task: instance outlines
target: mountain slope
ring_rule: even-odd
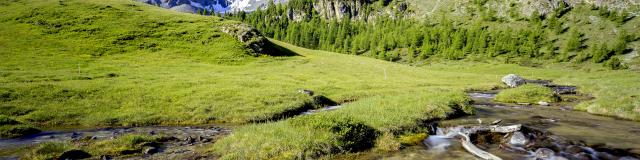
[[[269,1],[273,1],[276,3],[283,3],[288,0],[137,0],[137,1],[146,3],[166,8],[189,13],[211,14],[211,12],[219,13],[232,12],[244,11],[249,12],[254,11],[267,5]]]
[[[470,59],[482,61],[500,61],[509,63],[534,64],[553,62],[597,63],[612,69],[639,68],[637,54],[640,47],[640,36],[637,31],[640,19],[635,18],[640,9],[635,1],[605,1],[597,3],[588,1],[511,1],[489,0],[467,1],[440,1],[436,0],[420,1],[405,1],[399,0],[387,1],[291,0],[287,5],[273,5],[267,9],[246,14],[240,13],[231,17],[251,24],[268,36],[304,47],[372,57],[396,62],[422,64],[432,60],[445,59],[451,60]]]

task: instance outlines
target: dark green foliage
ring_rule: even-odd
[[[12,125],[19,124],[19,122],[6,116],[0,115],[0,126],[7,125]]]
[[[613,70],[625,69],[629,67],[623,64],[622,64],[621,60],[616,57],[614,57],[605,62],[604,65],[606,67]]]
[[[242,13],[227,16],[244,21],[252,25],[269,37],[305,47],[351,54],[364,55],[375,58],[391,61],[396,61],[407,58],[409,62],[435,57],[455,60],[462,59],[470,55],[507,56],[516,57],[520,56],[533,57],[539,57],[543,55],[538,51],[544,41],[542,27],[538,25],[528,28],[515,30],[507,29],[494,30],[482,25],[481,20],[472,26],[458,26],[444,16],[436,22],[420,22],[408,19],[395,19],[385,16],[378,16],[375,21],[359,20],[350,20],[346,18],[339,20],[333,19],[329,20],[318,17],[313,8],[312,1],[295,0],[286,5],[281,4],[273,5],[264,10],[259,10],[250,14]],[[308,13],[303,21],[288,19],[288,8],[293,8],[297,11]],[[364,4],[364,10],[374,11],[379,8],[372,4]],[[485,2],[477,1],[478,5]]]
[[[576,29],[572,29],[569,34],[569,36],[565,46],[565,52],[569,52],[578,51],[581,49],[582,45],[582,34],[577,31]]]
[[[370,16],[361,16],[381,11],[386,7],[397,4],[394,0],[385,1],[363,2],[359,20],[351,19],[351,15],[345,15],[346,18],[322,18],[313,7],[314,0],[292,0],[287,4],[270,4],[266,9],[247,14],[243,12],[226,16],[249,23],[269,37],[303,47],[365,56],[390,61],[397,61],[413,63],[432,58],[455,60],[464,59],[468,57],[492,57],[554,59],[559,62],[565,62],[573,60],[577,62],[583,62],[590,59],[598,63],[605,62],[614,54],[623,54],[630,39],[625,31],[621,30],[616,41],[598,46],[586,46],[589,37],[582,33],[583,27],[573,27],[572,18],[564,16],[574,9],[563,2],[556,9],[543,16],[536,10],[523,27],[504,27],[494,25],[487,21],[507,20],[496,17],[495,9],[485,6],[488,0],[474,0],[472,8],[474,21],[461,22],[450,19],[445,15],[432,17],[424,21],[416,19],[404,19],[401,15],[393,18],[387,15],[377,15],[374,20],[369,20]],[[612,20],[620,21],[620,16],[629,17],[621,13],[614,13],[598,8],[593,9],[599,11],[601,15]],[[515,12],[519,6],[515,4],[510,4],[510,12]],[[290,15],[290,9],[297,15],[295,21]],[[512,18],[519,20],[517,14],[513,13]],[[567,26],[572,26],[566,35]],[[587,47],[591,49],[587,51],[582,50]],[[510,63],[516,61],[504,61]]]
[[[606,45],[602,44],[594,46],[591,52],[592,52],[591,54],[593,62],[598,63],[603,62],[608,59],[612,56],[612,52],[608,49],[607,49]]]
[[[626,50],[627,46],[627,43],[632,40],[631,39],[629,35],[627,34],[625,30],[620,30],[615,41],[615,43],[612,48],[613,52],[617,55],[624,54]]]

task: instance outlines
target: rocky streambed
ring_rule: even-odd
[[[429,139],[425,140],[423,145],[408,147],[399,152],[383,156],[386,159],[493,159],[495,158],[481,158],[468,150],[464,144],[465,138],[480,150],[491,154],[501,159],[539,159],[560,160],[564,159],[577,160],[594,160],[598,159],[607,160],[625,160],[640,159],[640,123],[595,115],[580,111],[574,111],[572,106],[578,102],[555,103],[542,105],[536,104],[501,104],[493,101],[499,91],[476,92],[468,93],[475,101],[476,114],[432,123]],[[501,133],[486,128],[519,125],[517,130]],[[555,91],[572,91],[566,86],[561,86]],[[468,137],[463,136],[458,133],[466,134]],[[564,94],[576,94],[570,92]]]
[[[119,136],[132,134],[141,135],[159,136],[162,140],[157,144],[153,144],[146,146],[140,150],[130,151],[123,153],[124,157],[99,156],[102,159],[183,159],[206,158],[205,155],[198,154],[198,149],[214,142],[221,136],[227,135],[230,131],[229,129],[213,126],[176,127],[157,126],[155,127],[149,127],[106,128],[101,129],[81,130],[69,130],[49,131],[25,137],[14,139],[0,139],[0,150],[18,150],[24,147],[32,146],[36,144],[47,142],[71,142],[94,141],[106,140],[118,138]],[[20,155],[14,154],[0,156],[0,159],[19,159]]]

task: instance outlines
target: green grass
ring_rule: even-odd
[[[595,99],[582,102],[575,108],[590,113],[627,119],[636,121],[640,120],[640,86],[637,82],[640,78],[640,74],[636,71],[622,70],[624,71],[614,71],[603,68],[598,65],[589,64],[551,63],[537,68],[525,67],[516,65],[476,63],[470,62],[447,62],[432,65],[427,67],[427,69],[447,72],[470,73],[476,73],[486,75],[492,75],[498,77],[511,73],[519,74],[528,79],[549,79],[554,80],[554,83],[564,85],[573,85],[577,86],[580,93],[588,94],[596,98]]]
[[[376,145],[377,137],[387,134],[386,146],[396,146],[391,137],[419,131],[425,121],[448,117],[460,111],[470,113],[469,100],[463,91],[471,89],[486,90],[500,85],[500,77],[510,73],[516,73],[530,79],[552,79],[558,84],[578,86],[580,92],[592,95],[595,99],[581,103],[577,108],[588,112],[640,121],[640,84],[640,74],[634,70],[613,71],[588,63],[578,65],[530,60],[544,65],[534,68],[502,63],[459,61],[428,62],[418,67],[349,55],[306,49],[275,41],[274,43],[295,52],[299,56],[277,57],[271,56],[255,57],[249,56],[243,44],[219,31],[219,26],[235,22],[218,18],[178,13],[126,0],[73,0],[57,1],[35,0],[17,0],[0,4],[0,71],[0,115],[24,124],[45,127],[75,126],[88,127],[161,125],[188,125],[218,123],[245,123],[281,119],[284,114],[307,107],[314,102],[312,97],[297,93],[299,89],[310,89],[337,102],[348,102],[340,110],[314,115],[297,117],[270,123],[248,124],[233,131],[233,134],[217,142],[213,150],[227,159],[242,158],[272,158],[276,159],[315,158],[365,149]],[[115,151],[134,143],[123,142],[104,142],[105,152]]]
[[[27,125],[20,124],[16,125],[4,125],[0,126],[0,138],[16,138],[21,137],[27,135],[35,134],[40,132],[40,130],[30,125]]]
[[[350,103],[336,111],[295,118],[281,122],[253,125],[235,130],[230,136],[224,138],[215,144],[214,151],[223,155],[222,159],[293,159],[316,158],[328,155],[363,150],[373,147],[377,136],[383,133],[395,133],[400,134],[405,131],[417,130],[422,127],[423,122],[447,117],[454,114],[472,113],[473,111],[470,105],[470,99],[462,92],[432,91],[423,91],[398,94],[393,96],[377,96]],[[383,140],[376,145],[389,149],[388,140],[384,141],[386,136],[382,136]]]
[[[503,90],[497,94],[495,100],[500,102],[513,103],[529,103],[536,104],[541,101],[544,102],[559,102],[559,97],[555,95],[552,89],[543,86],[531,84],[526,84],[516,88],[512,88]]]
[[[27,154],[22,158],[26,159],[41,160],[50,159],[56,159],[66,151],[74,150],[81,150],[87,152],[95,158],[101,155],[107,155],[116,157],[138,155],[142,154],[142,150],[146,147],[152,146],[157,147],[162,137],[156,136],[152,136],[131,134],[127,134],[114,138],[116,139],[100,140],[85,140],[70,142],[47,142],[36,145],[27,149]]]
[[[293,48],[301,56],[287,57],[248,57],[245,48],[231,37],[221,33],[218,26],[229,23],[238,23],[217,18],[173,12],[125,0],[87,1],[72,0],[63,2],[38,0],[25,0],[0,7],[2,15],[0,34],[0,57],[5,62],[0,64],[2,97],[1,106],[17,110],[10,117],[19,121],[44,126],[78,125],[93,126],[185,125],[211,123],[241,123],[268,120],[277,115],[303,107],[313,98],[296,93],[299,88],[311,89],[336,101],[348,101],[370,96],[431,88],[453,88],[460,90],[469,87],[494,85],[491,81],[476,82],[471,79],[452,82],[442,80],[458,76],[445,73],[431,72],[418,68],[359,57]],[[157,43],[156,49],[139,48],[148,43]],[[83,28],[95,28],[96,32],[85,32]]]
[[[66,151],[74,149],[76,147],[69,143],[63,142],[46,142],[41,144],[40,144],[31,149],[28,152],[24,158],[23,156],[24,159],[41,160],[45,160],[56,159]]]

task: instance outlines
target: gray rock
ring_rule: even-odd
[[[143,154],[147,154],[148,155],[158,153],[159,149],[158,151],[158,148],[154,147],[148,147],[143,150]]]
[[[113,159],[112,156],[108,155],[101,155],[99,159],[102,160],[112,160]]]
[[[513,145],[514,146],[522,146],[526,145],[529,141],[527,137],[521,132],[517,131],[519,132],[513,132],[509,140],[509,144]]]
[[[171,10],[178,11],[178,12],[191,13],[195,13],[196,9],[197,11],[198,9],[194,7],[189,4],[183,4],[181,5],[175,6],[171,8]]]
[[[537,103],[542,106],[549,106],[550,104],[548,102],[540,101]]]
[[[540,148],[536,150],[535,154],[535,158],[541,160],[552,160],[556,158],[555,153],[553,150],[546,148]]]
[[[314,94],[314,92],[310,90],[305,89],[302,89],[298,90],[299,93],[306,94],[310,96],[313,96]]]
[[[502,78],[502,82],[506,84],[507,86],[512,87],[512,88],[517,87],[526,83],[525,79],[517,75],[513,74],[508,74],[510,75],[507,75]]]

